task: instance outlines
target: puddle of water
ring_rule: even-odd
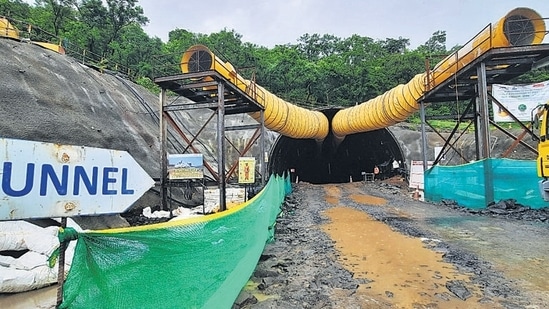
[[[352,194],[350,197],[354,202],[362,204],[378,206],[382,206],[387,204],[387,200],[385,199],[369,195]]]
[[[328,233],[335,242],[336,247],[341,253],[341,263],[352,272],[356,278],[361,278],[374,281],[367,284],[362,284],[356,292],[372,296],[384,303],[390,303],[400,308],[494,308],[494,304],[481,304],[479,296],[475,292],[479,289],[470,282],[467,275],[459,274],[453,265],[442,261],[441,254],[424,247],[420,239],[409,237],[394,231],[386,225],[372,218],[365,213],[348,207],[334,207],[325,212],[331,222],[323,226],[324,231]],[[458,299],[444,286],[448,280],[462,280],[473,295],[465,301]]]
[[[326,195],[326,201],[331,204],[336,205],[339,201],[341,194],[341,190],[340,188],[333,185],[328,185],[324,187]]]
[[[262,302],[267,300],[270,299],[276,299],[280,297],[277,295],[267,295],[258,290],[258,283],[255,282],[251,280],[249,280],[243,289],[253,295],[259,301],[257,302]]]
[[[491,261],[495,264],[495,268],[505,273],[507,277],[518,280],[528,289],[544,291],[549,297],[549,267],[546,267],[549,254],[549,246],[547,246],[547,229],[540,226],[528,226],[528,223],[510,222],[493,218],[475,217],[439,217],[426,220],[427,225],[445,238],[456,243],[461,247],[473,252],[485,260]],[[517,228],[516,224],[521,224],[521,228]]]

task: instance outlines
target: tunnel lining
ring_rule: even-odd
[[[272,148],[269,163],[269,173],[281,173],[285,171],[292,171],[292,179],[316,184],[335,183],[342,183],[352,181],[363,180],[366,173],[372,173],[376,164],[380,170],[379,178],[385,178],[400,174],[405,174],[406,168],[404,155],[398,142],[393,134],[387,128],[348,135],[339,145],[330,133],[325,140],[320,143],[312,139],[295,139],[280,135]],[[339,109],[334,108],[321,111],[330,119]],[[393,161],[400,162],[399,168],[393,168]]]

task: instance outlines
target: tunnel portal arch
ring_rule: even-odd
[[[395,137],[387,128],[349,135],[338,145],[331,132],[324,141],[318,142],[313,139],[296,139],[280,135],[271,149],[269,164],[269,172],[279,174],[289,170],[293,171],[292,177],[299,177],[299,181],[303,181],[317,184],[349,182],[351,178],[355,181],[364,179],[363,173],[372,173],[376,164],[379,168],[382,178],[393,176],[398,173],[405,174],[406,167],[403,153],[399,144]],[[339,108],[321,110],[331,120]],[[393,169],[394,160],[401,163],[399,169]]]

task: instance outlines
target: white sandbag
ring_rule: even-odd
[[[39,234],[42,230],[42,228],[33,224],[27,222],[25,221],[20,220],[16,221],[0,221],[0,251],[12,250],[17,251],[28,249],[25,242],[25,236],[28,236],[30,234]]]
[[[39,233],[29,233],[24,235],[24,241],[28,250],[50,256],[55,249],[59,246],[58,234],[59,228],[55,226],[49,226],[51,227],[41,228]]]
[[[142,215],[148,218],[169,218],[170,216],[170,212],[168,211],[161,210],[152,212],[152,211],[151,207],[145,207],[142,211]]]
[[[55,249],[59,248],[58,234],[59,228],[55,226],[43,228],[24,221],[8,221],[4,222],[0,222],[0,251],[7,250],[12,250],[16,251],[29,250],[18,258],[0,255],[0,293],[12,293],[28,291],[44,287],[57,282],[58,264],[51,268],[48,265],[48,259]],[[65,274],[68,273],[73,258],[76,241],[71,241],[67,247],[65,253]],[[67,222],[67,226],[74,228],[78,233],[83,231],[72,219],[68,218]]]
[[[31,271],[15,269],[14,268],[0,267],[0,292],[5,293],[10,293],[21,292],[30,290],[29,286],[30,287],[34,285],[35,281],[35,274]]]
[[[57,283],[57,268],[50,268],[47,266],[40,266],[32,270],[25,270],[0,267],[0,293],[18,293],[42,288]]]
[[[29,251],[24,254],[12,262],[11,267],[16,269],[25,270],[32,270],[40,266],[47,266],[47,261],[48,257],[42,254],[33,251]]]
[[[57,267],[51,268],[45,265],[32,269],[35,276],[34,282],[30,288],[32,289],[36,289],[51,285],[57,282],[58,269]],[[66,268],[65,270],[65,277],[67,274]]]
[[[10,267],[13,262],[14,262],[15,258],[10,256],[8,256],[0,255],[0,266],[6,267]],[[1,271],[1,267],[0,269]]]

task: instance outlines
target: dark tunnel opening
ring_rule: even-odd
[[[286,171],[292,171],[292,181],[297,180],[317,184],[340,183],[363,180],[365,176],[364,173],[372,173],[376,164],[381,172],[376,178],[384,178],[391,177],[397,174],[404,174],[405,168],[403,153],[393,134],[386,128],[373,131],[349,135],[337,146],[334,137],[331,132],[321,144],[312,139],[296,139],[284,136],[280,136],[272,148],[269,163],[269,169],[271,173],[282,173]],[[339,109],[328,109],[322,111],[330,121]],[[394,161],[399,162],[399,168],[393,166]]]

